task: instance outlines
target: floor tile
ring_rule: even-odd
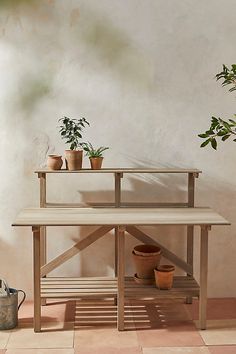
[[[46,306],[42,306],[41,309],[42,317],[42,321],[47,322],[45,321],[56,322],[61,322],[65,321],[66,322],[70,322],[74,321],[75,311],[75,301],[48,301]],[[19,323],[33,323],[33,301],[29,301],[24,303],[20,309],[18,314],[19,318]]]
[[[6,354],[74,354],[74,349],[72,348],[73,349],[66,348],[68,349],[60,349],[56,348],[58,349],[8,349],[6,352]],[[1,351],[0,353],[1,354]]]
[[[10,335],[10,331],[0,331],[0,349],[5,349],[9,339]],[[2,354],[1,351],[0,354]]]
[[[236,319],[236,302],[235,298],[217,298],[215,299],[208,299],[207,306],[207,319]],[[194,299],[192,304],[185,305],[187,310],[188,310],[191,317],[191,318],[195,320],[198,319],[198,310],[199,304],[198,300]]]
[[[164,347],[166,348],[160,347],[162,348],[143,348],[143,354],[210,354],[210,353],[207,347]]]
[[[236,346],[211,346],[209,347],[208,347],[211,354],[236,354]]]
[[[206,345],[236,345],[236,320],[228,319],[230,320],[208,320],[207,323],[207,330],[199,330],[199,332]],[[196,326],[198,327],[199,326],[198,321],[196,321]]]
[[[86,349],[82,348],[77,350],[75,348],[75,354],[95,354],[93,353],[100,354],[143,354],[141,347],[129,348],[119,348],[109,347],[105,347],[103,348],[97,348],[96,350],[92,349]]]
[[[31,324],[26,324],[13,330],[12,331],[7,345],[7,349],[11,349],[16,348],[20,349],[27,348],[34,348],[38,349],[49,348],[73,348],[74,327],[74,323],[54,323],[48,322],[42,325],[42,332],[38,333],[34,333],[33,329]]]
[[[171,323],[164,323],[157,325],[156,329],[137,330],[137,332],[139,343],[142,347],[163,347],[161,346],[170,347],[180,347],[203,346],[204,343],[196,328],[192,322],[187,323],[185,322],[178,322],[176,321]]]
[[[75,330],[74,344],[76,349],[85,349],[96,350],[96,353],[99,348],[117,348],[115,349],[124,348],[134,348],[139,346],[137,338],[137,335],[135,331],[123,331],[119,332],[116,328],[103,327],[99,327],[95,329],[94,328],[86,329]]]

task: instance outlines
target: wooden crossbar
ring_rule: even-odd
[[[192,266],[181,259],[173,253],[152,238],[136,227],[134,226],[126,226],[126,231],[131,235],[140,241],[146,244],[153,244],[161,248],[164,257],[171,261],[172,262],[187,273],[192,275],[193,271]]]
[[[41,267],[41,277],[43,277],[59,266],[61,265],[87,247],[96,241],[107,233],[113,229],[113,226],[104,226],[99,228],[93,232],[84,239],[79,241],[74,245],[63,253],[61,254],[45,265]]]

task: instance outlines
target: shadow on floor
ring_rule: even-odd
[[[128,330],[154,329],[169,328],[177,324],[186,324],[192,323],[190,316],[184,305],[184,300],[173,300],[149,301],[129,301],[125,303],[125,329]],[[116,328],[117,324],[117,308],[112,298],[108,300],[77,301],[75,311],[75,329],[86,329],[98,326],[107,327],[112,327]]]

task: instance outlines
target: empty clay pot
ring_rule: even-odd
[[[79,170],[83,167],[82,166],[83,150],[66,150],[65,153],[66,169],[71,170]]]
[[[134,251],[132,252],[134,264],[135,264],[137,276],[138,278],[147,279],[154,278],[154,269],[159,265],[161,257],[161,251],[159,248],[159,253],[152,255],[147,256],[147,255],[144,256],[135,254]]]
[[[61,156],[59,155],[48,155],[47,164],[48,169],[53,170],[60,170],[63,164],[63,161]]]
[[[160,265],[154,270],[155,274],[155,276],[156,286],[160,289],[166,290],[172,288],[173,280],[173,275],[175,270],[175,266],[171,265]]]
[[[91,169],[101,169],[102,164],[103,160],[103,157],[90,157],[89,160],[90,158]]]
[[[146,257],[150,256],[154,256],[160,253],[161,251],[161,250],[158,246],[154,245],[144,244],[139,245],[135,246],[133,250],[135,254],[140,255]]]

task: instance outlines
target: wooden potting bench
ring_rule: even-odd
[[[207,278],[208,240],[208,232],[212,225],[228,225],[229,223],[217,213],[207,208],[194,208],[194,181],[201,171],[194,169],[101,169],[103,170],[58,171],[36,170],[40,179],[40,208],[26,209],[19,214],[13,225],[18,226],[31,226],[33,231],[34,251],[34,330],[38,333],[41,329],[41,301],[50,298],[68,298],[73,299],[87,297],[103,298],[108,297],[117,297],[118,314],[117,321],[119,330],[124,330],[124,304],[125,298],[135,298],[146,299],[162,297],[186,297],[190,303],[193,297],[200,297],[199,315],[201,328],[206,329]],[[46,194],[46,177],[48,173],[112,173],[115,177],[115,198],[114,203],[100,203],[92,207],[79,207],[75,205],[47,203]],[[158,290],[155,286],[144,286],[136,284],[132,277],[125,277],[124,260],[124,253],[125,231],[144,243],[155,244],[161,247],[164,256],[186,272],[186,276],[175,276],[173,288],[167,291]],[[188,175],[188,197],[186,203],[131,203],[121,202],[121,179],[125,173],[184,173]],[[115,277],[68,278],[58,277],[46,277],[50,272],[84,249],[107,233],[115,229]],[[98,226],[97,230],[93,232],[60,255],[47,263],[46,258],[46,228],[53,226]],[[182,225],[187,226],[187,261],[183,260],[139,229],[138,226],[154,226],[156,225]],[[200,265],[200,287],[193,276],[193,229],[196,224],[201,227]]]

